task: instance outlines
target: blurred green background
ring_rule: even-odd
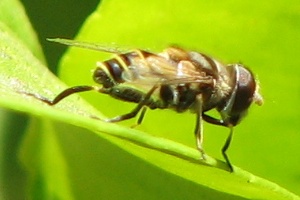
[[[49,67],[52,71],[56,71],[57,64],[64,51],[67,47],[63,45],[54,45],[46,40],[46,38],[60,37],[67,38],[74,38],[76,35],[82,24],[88,15],[95,10],[100,0],[65,0],[61,1],[57,0],[47,0],[43,1],[35,0],[21,0],[34,27],[44,51],[47,61]]]
[[[266,23],[266,30],[257,31],[260,33],[266,31],[266,36],[260,45],[249,40],[248,50],[238,44],[233,48],[240,48],[237,52],[235,49],[235,57],[245,57],[244,63],[249,64],[261,82],[262,92],[265,99],[265,105],[261,107],[253,106],[248,117],[235,131],[236,133],[229,154],[234,164],[258,175],[275,182],[284,187],[300,195],[300,157],[298,148],[300,141],[299,109],[300,91],[300,60],[298,55],[300,51],[300,30],[300,8],[297,1],[289,1],[275,7],[281,15],[269,17],[259,23]],[[59,59],[66,47],[52,44],[46,41],[46,37],[57,37],[74,38],[84,20],[96,7],[99,1],[41,1],[23,0],[24,5],[38,35],[47,59],[48,64],[52,71],[56,72],[56,67]],[[212,155],[221,158],[219,150],[228,131],[221,128],[216,128],[205,124],[206,131],[213,134],[206,136],[207,152]],[[17,168],[17,159],[12,156],[4,163],[11,166],[11,171],[5,174],[9,177],[15,176],[17,180],[11,179],[11,185],[22,185],[18,178],[22,171]],[[6,151],[11,151],[11,155],[15,155],[15,148],[17,144],[20,131],[15,131],[16,135],[11,135],[2,142]],[[27,122],[21,115],[14,114],[7,118],[10,123],[4,123],[7,129],[14,127],[15,121],[10,118],[18,117],[21,131]],[[145,124],[142,128],[151,133],[162,131],[159,127],[152,127],[148,119],[155,118],[158,114],[149,112]],[[222,47],[212,47],[209,51],[219,50],[220,54],[216,55],[220,58],[230,49],[222,49]],[[191,144],[193,137],[182,136],[179,140],[186,144]],[[271,3],[268,11],[252,10],[263,18],[266,12],[273,12]],[[251,33],[256,31],[250,31],[245,27],[245,38],[252,38]],[[193,123],[183,124],[190,130]],[[257,130],[260,135],[252,134],[252,130]],[[181,116],[177,116],[177,121],[182,120]],[[252,52],[254,57],[246,56]],[[238,14],[244,11],[237,10]],[[254,141],[251,145],[248,141]],[[193,117],[188,116],[192,121]],[[8,139],[12,137],[16,140]]]
[[[100,0],[48,0],[43,1],[35,0],[21,0],[36,32],[45,55],[49,67],[55,74],[59,60],[67,47],[62,45],[54,45],[51,43],[46,41],[46,38],[59,37],[74,38],[82,24],[88,15],[95,10]],[[16,113],[0,108],[0,128],[1,132],[0,137],[0,160],[1,164],[0,169],[0,175],[2,178],[0,185],[0,198],[4,198],[3,195],[12,199],[19,199],[24,197],[26,192],[26,182],[27,175],[20,166],[18,155],[21,139],[27,126],[27,115],[25,114]],[[1,192],[3,190],[5,194]]]

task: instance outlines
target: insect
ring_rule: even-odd
[[[187,51],[177,47],[169,47],[162,52],[157,54],[142,50],[136,50],[127,52],[123,52],[117,48],[110,48],[93,44],[63,39],[50,39],[52,41],[64,44],[92,49],[116,54],[114,58],[98,63],[93,75],[93,80],[101,86],[77,86],[66,89],[59,94],[52,100],[47,99],[39,96],[37,98],[50,105],[55,105],[63,99],[72,94],[92,90],[109,95],[112,97],[123,101],[136,103],[138,105],[129,113],[105,120],[108,122],[117,122],[135,117],[139,113],[141,113],[137,123],[140,124],[144,117],[147,108],[154,109],[172,109],[179,113],[189,111],[195,113],[196,119],[194,134],[195,134],[197,148],[200,152],[203,159],[205,159],[205,153],[202,146],[203,140],[203,121],[216,125],[228,127],[230,131],[226,141],[222,149],[222,154],[231,172],[233,172],[233,167],[226,153],[231,143],[233,132],[233,127],[237,125],[245,115],[249,107],[253,102],[259,105],[262,105],[262,98],[259,93],[258,83],[253,74],[249,69],[240,64],[230,64],[225,66],[216,60],[202,53],[191,51]],[[220,113],[220,118],[215,118],[205,113],[211,109],[215,109]]]

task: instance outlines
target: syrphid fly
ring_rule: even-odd
[[[141,113],[138,119],[138,125],[142,122],[146,109],[172,109],[179,113],[189,111],[195,113],[196,119],[194,134],[196,138],[196,142],[197,148],[201,153],[202,158],[205,159],[205,153],[202,146],[203,140],[203,121],[216,125],[224,126],[230,129],[229,135],[222,149],[222,153],[228,165],[230,171],[234,171],[226,152],[232,139],[233,127],[237,125],[245,115],[253,102],[261,106],[263,100],[259,92],[259,88],[258,83],[253,74],[249,69],[241,64],[232,64],[224,65],[212,58],[202,53],[194,51],[188,51],[178,47],[172,47],[166,48],[162,53],[154,53],[139,49],[125,52],[117,48],[98,45],[94,44],[63,39],[50,39],[52,41],[68,45],[86,48],[115,54],[114,58],[98,63],[93,75],[94,81],[100,85],[94,86],[85,85],[72,87],[63,91],[52,100],[33,94],[29,94],[50,105],[56,104],[71,94],[92,90],[109,95],[112,97],[123,101],[136,103],[138,105],[129,113],[104,120],[107,122],[118,122],[132,118]],[[215,108],[220,115],[220,118],[215,118],[207,114],[206,112]]]

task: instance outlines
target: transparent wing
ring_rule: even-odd
[[[102,44],[85,42],[73,40],[58,38],[47,38],[48,41],[54,42],[70,46],[74,46],[76,47],[89,49],[99,51],[110,53],[115,53],[119,54],[121,53],[128,52],[129,48],[122,48],[113,43],[111,44]]]
[[[176,61],[157,54],[154,54],[149,56],[144,59],[138,59],[128,67],[130,69],[123,73],[123,78],[128,82],[135,85],[143,85],[166,84],[170,84],[172,85],[190,83],[198,83],[209,84],[214,81],[212,76],[208,76],[205,72],[198,68],[191,62],[187,60],[180,61]]]
[[[174,59],[168,58],[168,54],[152,54],[143,59],[135,59],[128,68],[128,70],[123,73],[123,78],[129,83],[136,85],[148,85],[148,86],[156,84],[176,84],[195,83],[199,83],[208,84],[213,82],[213,78],[211,76],[207,76],[201,69],[195,67],[191,62],[187,60],[179,61],[175,61]],[[115,44],[101,44],[65,39],[59,38],[55,38],[51,39],[49,38],[46,40],[70,46],[72,46],[110,53],[119,54],[129,52],[130,48],[126,48],[120,47]],[[179,48],[172,47],[167,50],[175,51],[180,54],[185,52]]]

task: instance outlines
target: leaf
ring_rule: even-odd
[[[41,197],[70,199],[74,198],[95,199],[101,197],[108,199],[155,199],[167,199],[172,198],[199,199],[295,199],[299,198],[275,184],[257,177],[236,167],[236,172],[231,174],[224,170],[225,164],[210,157],[207,164],[215,167],[204,166],[198,161],[199,153],[187,142],[192,147],[188,147],[167,139],[163,139],[159,129],[163,132],[168,128],[164,123],[150,124],[157,133],[149,134],[117,125],[105,123],[90,118],[91,115],[103,117],[100,113],[75,95],[67,98],[58,105],[51,107],[21,92],[30,92],[52,98],[66,87],[45,68],[18,39],[14,38],[9,32],[7,28],[3,26],[0,30],[1,61],[0,104],[8,108],[30,113],[41,118],[43,123],[39,125],[38,120],[30,129],[31,137],[36,138],[37,144],[30,144],[33,140],[25,140],[23,148],[22,159],[32,171],[35,179],[35,185],[31,185],[32,194]],[[61,70],[62,77],[70,84],[84,84],[89,76],[84,77],[83,74],[90,71],[84,66],[94,66],[95,59],[90,55],[98,55],[85,50],[71,50],[64,59],[64,66]],[[110,26],[117,16],[117,10],[137,9],[142,14],[139,4],[129,2],[117,4],[107,0],[100,9],[102,18],[101,23],[99,23],[99,14],[95,13],[86,23],[87,28],[82,30],[82,34],[88,33],[89,26],[98,27],[92,24],[97,23],[103,28]],[[165,7],[159,4],[149,3],[148,8],[148,21],[159,14],[161,18],[167,21],[162,12],[153,12]],[[112,114],[111,107],[118,104],[106,101],[97,95],[89,100],[101,102],[100,107],[107,107],[108,114]],[[122,35],[118,32],[118,36],[125,46],[130,46],[130,40],[133,36],[124,23],[126,34]],[[151,37],[139,44],[132,41],[132,45],[150,47],[155,46],[146,43]],[[173,129],[182,133],[179,123],[172,119],[174,125]],[[111,41],[118,42],[120,40],[110,38],[106,39],[102,36],[103,42]],[[123,20],[130,19],[135,20],[139,18],[121,15]],[[31,165],[30,159],[32,155],[39,156],[31,160],[35,163]],[[107,33],[106,37],[112,36],[117,37],[114,30],[113,34]],[[150,27],[146,26],[138,26],[142,30]],[[185,134],[193,140],[192,134]],[[155,118],[150,116],[149,123]],[[117,112],[123,109],[119,105]],[[179,3],[178,8],[184,8]],[[106,26],[100,24],[106,22]],[[82,69],[75,66],[83,66]]]
[[[228,153],[233,163],[255,173],[260,174],[299,194],[299,165],[300,157],[297,152],[300,139],[298,119],[299,113],[296,108],[300,99],[299,92],[300,79],[299,60],[295,59],[299,50],[294,44],[299,43],[299,16],[298,7],[291,7],[295,2],[291,0],[288,4],[284,1],[277,1],[273,5],[261,4],[257,1],[245,2],[229,2],[219,1],[211,3],[207,2],[190,1],[188,5],[184,2],[153,1],[147,4],[128,1],[123,4],[112,1],[103,3],[102,7],[88,19],[76,39],[82,41],[106,44],[112,43],[123,47],[144,48],[158,53],[171,44],[176,44],[186,48],[204,52],[226,63],[241,62],[250,67],[261,83],[261,88],[265,103],[262,107],[252,106],[247,117],[235,130],[234,138]],[[138,128],[159,137],[167,138],[194,147],[194,139],[192,135],[194,123],[194,116],[187,114],[176,115],[173,111],[148,111],[142,126]],[[62,61],[60,73],[60,77],[70,85],[93,84],[91,71],[95,69],[95,63],[111,57],[110,55],[84,49],[72,48]],[[83,96],[96,107],[110,117],[125,113],[132,109],[133,105],[121,103],[103,95],[87,94]],[[228,133],[224,128],[205,125],[205,138],[204,145],[207,153],[221,159],[220,148],[223,144]],[[123,124],[127,126],[133,125],[134,120]],[[114,110],[111,105],[118,105]],[[293,80],[292,84],[286,80]]]
[[[19,1],[13,0],[1,0],[0,3],[0,22],[3,23],[12,30],[13,30],[15,35],[21,39],[32,51],[38,58],[44,62],[45,62],[45,58],[44,57],[40,46],[38,42],[37,37],[30,23],[23,7]]]
[[[0,199],[20,199],[24,197],[25,191],[24,183],[26,183],[26,176],[20,163],[17,156],[17,153],[19,149],[19,145],[23,135],[24,129],[26,125],[26,118],[25,116],[0,107],[0,114],[1,121],[0,130],[0,142],[1,149],[0,154],[1,161],[0,168],[0,178],[1,190]],[[4,31],[19,38],[21,42],[27,45],[27,47],[31,49],[34,55],[44,62],[43,54],[34,31],[25,13],[23,6],[17,0],[2,0],[0,3],[0,21],[1,27],[7,26]],[[2,59],[11,59],[4,53],[2,54],[4,46],[0,46],[1,57],[1,69],[3,64]],[[2,33],[0,36],[4,40]]]

